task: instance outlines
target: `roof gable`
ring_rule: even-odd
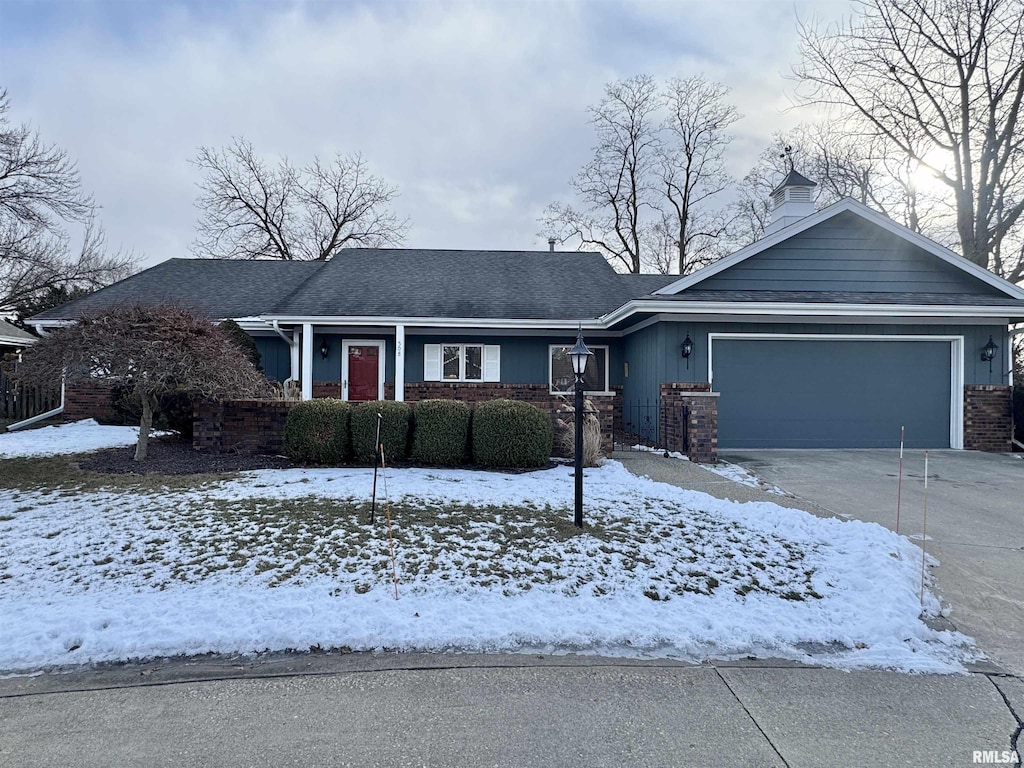
[[[702,290],[799,290],[968,294],[1009,297],[1024,301],[1024,290],[970,262],[949,250],[851,199],[847,198],[770,235],[706,268],[676,281],[655,293],[662,295],[673,295],[699,285]]]

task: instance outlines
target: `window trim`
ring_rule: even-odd
[[[462,383],[471,384],[500,383],[500,346],[474,341],[472,342],[436,342],[423,345],[423,381],[456,384]],[[459,378],[444,378],[444,347],[459,347]],[[481,378],[466,379],[466,350],[473,347],[480,348]],[[431,378],[432,373],[438,378]]]
[[[615,394],[610,388],[610,345],[605,345],[588,345],[590,350],[594,351],[603,349],[605,353],[605,365],[604,390],[585,390],[585,394],[592,395],[601,395],[606,396]],[[560,391],[553,389],[552,385],[553,373],[553,351],[556,349],[568,349],[572,346],[568,344],[549,344],[548,355],[548,381],[549,393],[555,395],[570,395],[574,394],[574,390]]]

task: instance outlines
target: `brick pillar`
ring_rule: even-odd
[[[1005,385],[966,385],[964,389],[964,449],[991,452],[1012,452],[1012,387]]]
[[[710,392],[710,383],[661,383],[660,388],[661,428],[662,442],[667,450],[682,452],[692,461],[703,463],[717,463],[717,419],[718,393]]]

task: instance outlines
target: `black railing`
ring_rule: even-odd
[[[630,401],[623,404],[621,424],[616,424],[615,437],[615,449],[626,451],[671,450],[686,453],[688,449],[688,431],[686,427],[689,416],[689,406],[682,404],[665,406],[657,401]]]
[[[51,387],[27,387],[19,385],[0,371],[0,420],[10,422],[17,422],[44,413],[57,407],[60,402],[60,393],[59,388]]]

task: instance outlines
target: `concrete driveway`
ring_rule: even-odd
[[[1024,675],[1024,461],[1018,456],[947,450],[929,452],[927,509],[927,551],[942,563],[934,572],[940,597],[951,606],[950,620],[964,633],[974,637],[993,662],[1015,675]],[[773,484],[807,502],[806,509],[874,522],[896,530],[898,451],[868,450],[749,450],[724,452],[721,459],[745,467],[763,481]],[[920,542],[924,512],[924,451],[905,451],[899,532]]]

